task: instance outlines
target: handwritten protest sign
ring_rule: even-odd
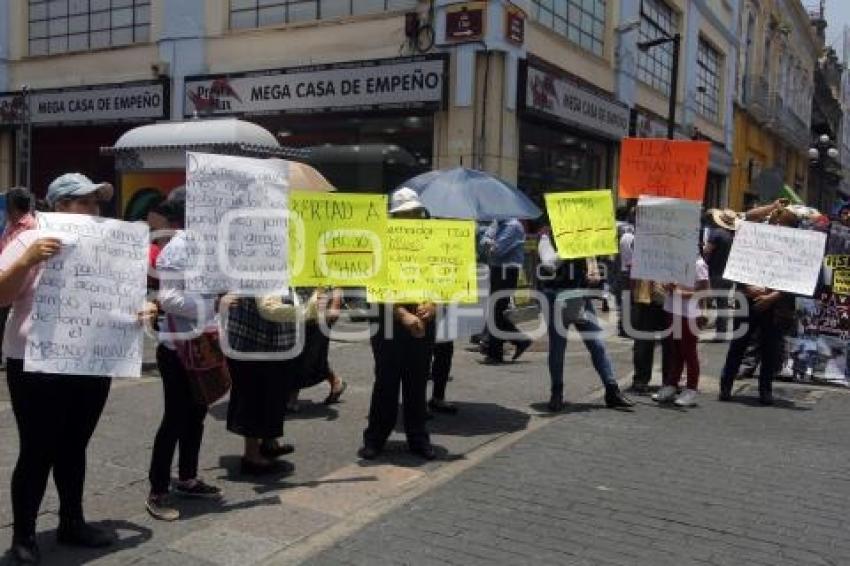
[[[700,207],[698,203],[678,199],[655,197],[643,197],[638,201],[631,278],[664,282],[674,282],[690,288],[695,285],[695,265],[699,250],[698,245]]]
[[[684,141],[646,138],[628,138],[621,141],[620,184],[619,197],[624,198],[637,198],[646,195],[677,198],[699,202],[703,201],[709,161],[710,143],[698,141]]]
[[[291,213],[289,228],[291,282],[293,286],[313,287],[318,286],[361,287],[380,282],[387,270],[382,255],[382,238],[386,232],[387,208],[387,197],[383,195],[292,192],[289,200]]]
[[[27,338],[24,370],[62,374],[136,377],[140,376],[142,357],[142,329],[137,317],[145,301],[149,237],[148,225],[80,215],[52,213],[39,215],[39,226],[45,236],[57,237],[62,243],[61,253],[45,263],[35,292],[30,332]]]
[[[396,303],[430,301],[437,303],[474,303],[478,301],[477,292],[475,242],[475,223],[471,221],[443,220],[411,220],[388,219],[384,246],[387,263],[387,271],[384,284],[367,286],[367,298],[371,303],[392,302]]]
[[[823,260],[826,234],[818,232],[750,222],[743,222],[736,233],[724,273],[725,279],[751,285],[809,296],[813,295]]]
[[[618,252],[616,223],[614,216],[612,193],[607,190],[544,194],[546,205],[557,247],[559,258],[570,259],[614,254]]]
[[[187,289],[199,292],[269,292],[282,289],[288,285],[288,239],[287,202],[288,173],[286,162],[187,152],[186,202],[186,227],[191,242],[199,252],[192,257],[197,261],[187,276]]]

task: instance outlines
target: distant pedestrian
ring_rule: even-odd
[[[515,348],[513,359],[517,359],[531,346],[532,341],[521,332],[510,320],[506,314],[509,307],[512,294],[517,288],[520,272],[524,264],[525,229],[517,218],[495,221],[483,236],[482,243],[490,269],[490,287],[491,301],[488,310],[488,318],[486,336],[486,355],[484,363],[491,364],[500,364],[504,362],[504,335],[510,335]]]
[[[26,187],[15,187],[8,190],[5,195],[6,199],[6,224],[0,239],[0,252],[22,232],[37,228],[37,222],[34,213],[35,197]],[[10,307],[0,307],[0,336],[4,335],[6,322],[10,311]],[[0,367],[5,367],[5,360],[0,346]]]
[[[694,294],[709,288],[709,269],[703,258],[698,256],[695,264],[696,280],[694,288],[685,287],[672,283],[665,285],[667,296],[665,300],[664,309],[667,314],[667,325],[669,332],[667,339],[669,355],[668,372],[663,377],[663,386],[652,398],[658,402],[667,402],[674,401],[677,406],[686,407],[695,405],[698,392],[700,369],[698,353],[698,321],[702,315],[698,295]],[[687,372],[686,388],[680,395],[678,390],[682,375],[686,368]]]

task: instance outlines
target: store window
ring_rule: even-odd
[[[606,0],[533,0],[533,16],[535,20],[584,49],[601,56],[604,48],[606,5]]]
[[[547,192],[575,190],[587,190],[608,188],[610,184],[609,176],[611,153],[609,144],[584,137],[571,130],[524,120],[520,128],[520,157],[518,186],[538,203],[542,203],[542,195]]]
[[[58,54],[62,53],[128,45],[150,41],[150,0],[29,0],[28,9],[29,54],[33,56]]]
[[[708,119],[716,121],[719,119],[719,105],[721,89],[722,55],[712,46],[700,37],[698,49],[697,68],[697,110]]]
[[[646,51],[638,51],[638,79],[666,95],[670,95],[670,85],[673,62],[673,43],[667,43],[650,48]],[[643,42],[657,39],[661,37],[670,37],[677,33],[678,27],[678,14],[667,4],[662,0],[642,0],[639,34],[639,41]]]
[[[407,10],[416,8],[418,0],[230,0],[230,28],[235,29],[246,29],[279,24],[345,17],[355,15],[378,13],[385,11]]]
[[[283,146],[308,149],[306,161],[315,167],[340,191],[380,193],[388,192],[413,177],[433,169],[433,117],[429,114],[381,115],[326,114],[322,115],[288,115],[248,118],[274,133]]]

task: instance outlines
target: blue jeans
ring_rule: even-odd
[[[567,337],[565,332],[563,336],[558,330],[558,326],[567,331],[563,324],[556,325],[554,320],[561,316],[561,307],[554,301],[558,293],[544,292],[547,299],[546,319],[548,331],[549,343],[548,361],[552,392],[558,394],[563,393],[563,380],[565,356],[567,345]],[[585,319],[572,324],[580,332],[585,346],[590,353],[593,365],[597,372],[603,384],[607,387],[616,385],[612,365],[601,336],[601,329],[597,321],[594,309],[588,300],[585,305]]]

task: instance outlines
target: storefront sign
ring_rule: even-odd
[[[659,139],[629,138],[622,140],[621,149],[619,197],[624,198],[638,198],[645,195],[686,199],[700,203],[703,199],[708,169],[710,142]]]
[[[304,113],[337,110],[365,110],[379,108],[439,107],[444,99],[446,80],[446,58],[442,55],[416,58],[369,61],[217,76],[190,77],[186,78],[186,113],[188,117],[195,113],[221,115],[256,113],[300,112]]]
[[[526,109],[543,113],[564,122],[610,138],[618,140],[628,135],[629,123],[629,110],[626,106],[593,93],[562,77],[532,66],[527,66],[526,94],[525,103]]]
[[[448,9],[446,15],[446,39],[450,41],[464,41],[480,39],[483,35],[484,31],[484,18],[486,2],[475,2],[472,3]]]
[[[521,45],[524,43],[525,25],[525,15],[521,10],[513,6],[509,6],[506,10],[506,24],[505,26],[506,40],[516,45]]]
[[[146,82],[96,86],[81,88],[69,88],[31,91],[27,97],[32,125],[94,122],[146,121],[166,118],[168,105],[164,84],[160,82]],[[12,124],[20,122],[22,108],[20,92],[0,95],[0,124]]]

